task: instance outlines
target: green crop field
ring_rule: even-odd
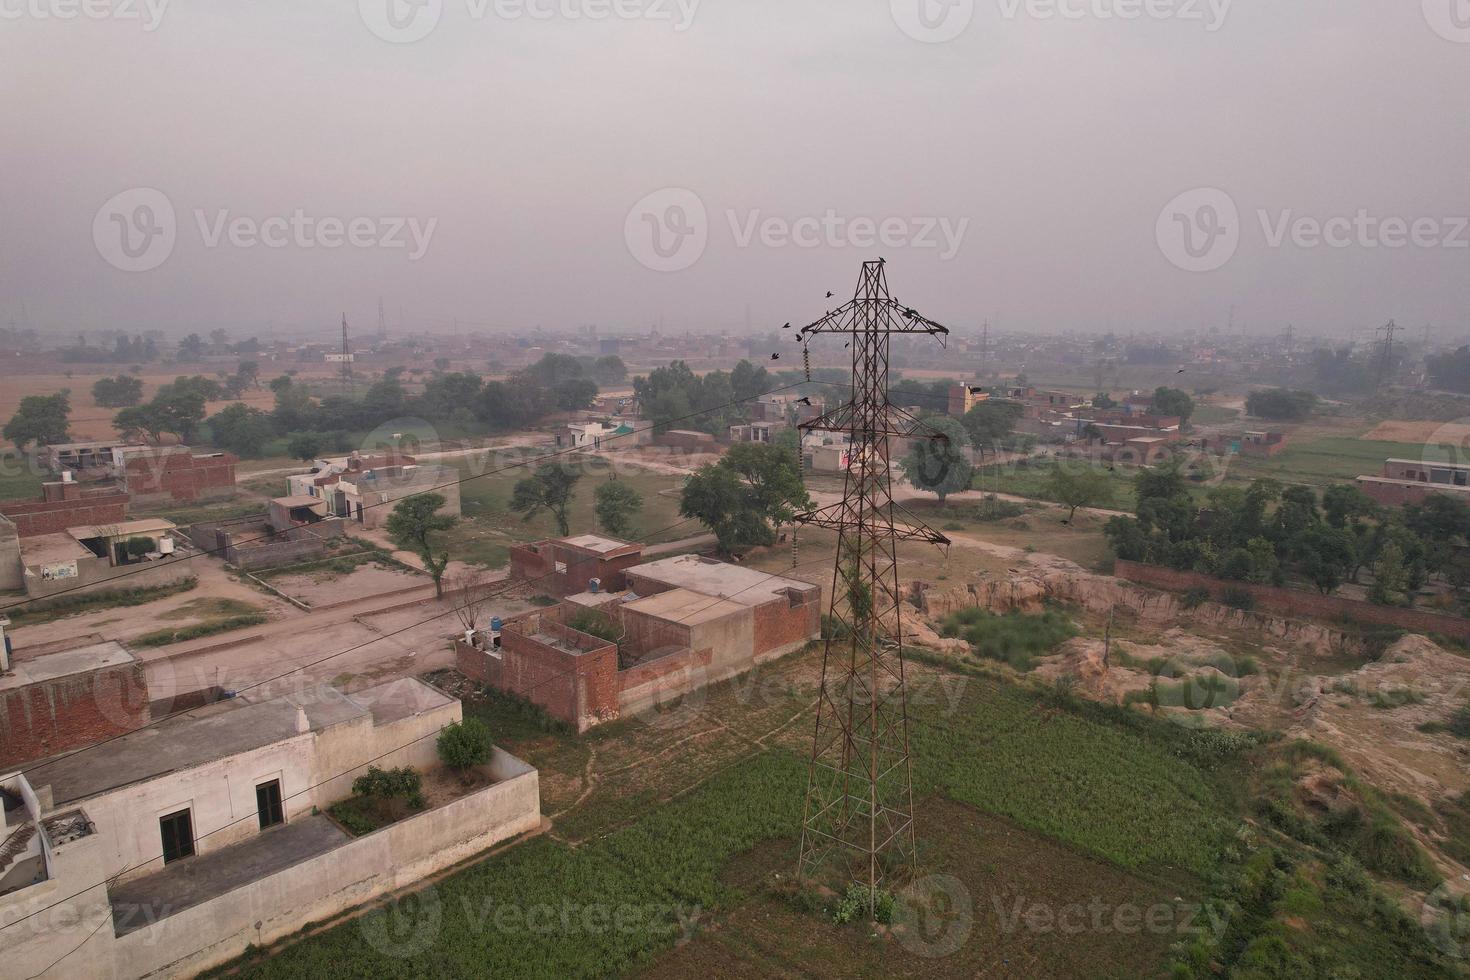
[[[1386,458],[1400,458],[1433,461],[1445,461],[1444,447],[1414,443],[1389,442],[1345,437],[1324,437],[1289,445],[1282,453],[1270,458],[1235,456],[1230,461],[1228,480],[1246,482],[1264,476],[1285,482],[1310,485],[1319,487],[1336,482],[1348,482],[1360,475],[1378,475]]]
[[[858,975],[972,976],[1015,969],[1028,976],[1163,976],[1180,943],[1213,944],[1201,906],[1235,869],[1255,747],[1248,737],[1190,730],[1135,713],[1092,705],[973,673],[949,673],[915,662],[912,737],[920,875],[945,875],[963,891],[972,919],[956,948],[937,957],[913,951],[911,934],[877,935],[865,924],[837,925],[829,910],[808,909],[781,890],[794,864],[806,770],[802,752],[808,730],[812,650],[768,666],[768,676],[717,685],[686,716],[618,722],[582,737],[543,730],[512,703],[469,701],[466,711],[486,719],[508,748],[537,766],[554,831],[454,873],[416,895],[287,946],[269,958],[255,953],[234,965],[249,977],[363,976]],[[1288,944],[1358,972],[1320,975],[1432,976],[1441,966],[1423,939],[1364,904],[1371,892],[1339,890],[1302,864],[1295,892],[1264,892],[1244,920],[1222,919],[1232,931],[1202,955],[1235,963],[1275,941],[1278,917],[1307,913],[1315,931]],[[1156,910],[1167,922],[1160,930],[1095,929],[1080,936],[1017,922],[1018,908],[1064,909],[1091,899],[1111,909]],[[1344,952],[1310,952],[1346,923],[1364,934]],[[1306,859],[1251,849],[1290,869]]]

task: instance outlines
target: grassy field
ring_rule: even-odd
[[[1383,461],[1388,458],[1424,459],[1430,461],[1446,460],[1444,447],[1414,443],[1389,442],[1337,436],[1290,443],[1285,451],[1270,459],[1236,456],[1230,462],[1228,481],[1245,482],[1264,476],[1286,482],[1320,487],[1337,482],[1349,482],[1359,475],[1375,475],[1381,473]]]
[[[1051,500],[1045,489],[1046,479],[1058,462],[1050,460],[1026,460],[1017,463],[985,466],[972,483],[973,489],[1019,496],[1040,500]],[[1120,466],[1112,470],[1104,468],[1099,470],[1108,476],[1112,490],[1112,501],[1099,505],[1110,509],[1132,511],[1137,503],[1133,482],[1134,468]],[[1082,461],[1068,461],[1067,465],[1083,466],[1088,464]]]
[[[506,564],[510,544],[554,537],[558,532],[554,519],[545,512],[528,521],[508,510],[515,483],[529,475],[529,468],[517,467],[498,472],[483,470],[461,460],[454,463],[464,481],[460,487],[463,519],[450,537],[450,554],[454,559],[494,567]],[[693,521],[665,533],[655,533],[680,521],[678,495],[666,491],[677,491],[682,485],[682,477],[639,470],[621,472],[617,477],[643,496],[643,510],[634,520],[633,536],[650,544],[703,533],[704,527]],[[600,531],[594,511],[594,493],[597,486],[612,476],[612,469],[601,459],[589,458],[576,463],[583,476],[576,488],[569,521],[573,534]]]
[[[551,732],[512,702],[469,699],[465,713],[483,718],[504,746],[540,770],[543,806],[555,831],[454,873],[415,895],[287,946],[272,957],[250,956],[235,966],[255,977],[475,975],[545,977],[609,976],[1164,976],[1185,943],[1205,966],[1178,963],[1178,977],[1208,977],[1211,962],[1238,976],[1447,976],[1451,966],[1339,862],[1327,867],[1297,845],[1266,844],[1241,824],[1254,808],[1251,773],[1270,769],[1259,754],[1279,751],[1241,736],[1204,732],[998,680],[981,667],[957,673],[915,661],[909,664],[919,875],[943,875],[949,895],[962,899],[936,940],[932,930],[835,923],[833,897],[793,895],[787,882],[795,862],[818,652],[811,649],[710,689],[676,711],[620,721],[582,736]],[[1066,930],[1044,919],[1092,903],[1104,907],[1103,918]],[[1150,908],[1160,917],[1158,928],[1118,928],[1121,912],[1135,922]],[[1278,973],[1247,970],[1279,947]],[[1241,896],[1249,904],[1207,908]]]
[[[28,459],[12,452],[0,454],[0,500],[39,499],[43,478],[41,474],[36,472]]]

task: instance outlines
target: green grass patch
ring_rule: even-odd
[[[1049,501],[1053,499],[1047,491],[1046,484],[1049,474],[1059,465],[1058,461],[1047,459],[1024,459],[1012,463],[988,465],[980,469],[972,484],[973,489]],[[1112,485],[1113,497],[1106,507],[1131,512],[1136,508],[1136,495],[1133,477],[1137,470],[1123,465],[1111,470],[1102,467],[1099,471],[1107,475]],[[1092,465],[1082,460],[1068,460],[1063,465],[1078,467]]]
[[[168,645],[262,624],[269,619],[264,613],[255,612],[224,617],[183,627],[153,631],[134,638],[130,641],[131,645],[142,647],[152,647]]]
[[[33,605],[7,613],[15,626],[40,624],[71,616],[103,609],[138,606],[197,588],[198,578],[191,577],[173,584],[115,591],[70,595],[47,601],[38,608]]]
[[[33,470],[33,464],[25,457],[14,452],[0,454],[0,501],[24,500],[39,499],[42,492],[42,483],[49,478]]]
[[[1078,634],[1077,628],[1067,616],[1055,610],[1047,610],[1039,614],[1026,614],[1015,612],[999,615],[977,608],[966,608],[953,613],[944,620],[941,631],[944,636],[961,638],[968,642],[977,656],[1003,662],[1023,672],[1031,670],[1036,664],[1036,659],[1049,653],[1066,640]]]

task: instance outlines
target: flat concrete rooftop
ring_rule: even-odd
[[[23,564],[33,566],[54,564],[95,557],[93,552],[81,544],[68,532],[54,532],[21,539],[21,552]]]
[[[719,598],[677,587],[669,591],[646,597],[627,603],[625,609],[666,621],[687,625],[696,625],[748,612],[749,607],[736,601]]]
[[[561,539],[561,542],[569,546],[599,554],[606,554],[634,546],[629,543],[593,534],[584,534]]]
[[[324,815],[300,817],[287,824],[262,832],[240,843],[169,864],[161,871],[109,888],[115,935],[121,936],[328,851],[348,842],[350,837]]]
[[[51,785],[54,806],[79,801],[133,783],[180,771],[286,740],[309,731],[318,731],[370,715],[374,725],[394,721],[453,701],[414,678],[405,678],[349,695],[327,685],[303,693],[251,703],[246,696],[210,704],[142,728],[108,742],[103,742],[63,755],[30,771],[27,778],[33,787]]]
[[[793,588],[805,594],[818,587],[811,584],[693,555],[681,555],[636,566],[627,570],[628,574],[648,578],[677,589],[684,589],[711,597],[717,597],[748,606],[760,605],[778,598],[786,598],[786,590]]]
[[[116,641],[106,641],[42,655],[31,659],[12,659],[11,672],[0,677],[0,691],[85,673],[135,662],[136,657]]]

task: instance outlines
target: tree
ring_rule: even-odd
[[[287,441],[287,452],[293,458],[309,462],[319,459],[325,447],[325,438],[321,433],[308,431],[294,434]]]
[[[997,400],[981,402],[973,406],[962,418],[963,425],[976,449],[981,451],[992,450],[1010,437],[1016,424],[1024,416],[1024,406],[1017,402]]]
[[[493,582],[489,572],[481,566],[466,566],[463,571],[447,577],[448,589],[455,614],[468,636],[472,637],[483,621],[491,599]]]
[[[1362,517],[1370,517],[1378,513],[1377,503],[1352,484],[1332,484],[1323,491],[1322,503],[1328,524],[1336,528],[1341,528],[1358,525]]]
[[[196,333],[190,333],[180,343],[178,349],[178,360],[183,361],[195,361],[203,354],[205,347],[205,341]]]
[[[592,372],[594,380],[602,384],[617,384],[623,382],[627,377],[627,367],[618,355],[608,355],[599,358],[593,363]]]
[[[426,416],[432,420],[446,420],[458,409],[467,409],[474,405],[481,391],[482,383],[479,376],[469,371],[437,375],[426,384],[422,400]]]
[[[599,391],[597,384],[593,380],[582,378],[574,378],[559,382],[554,389],[554,395],[557,408],[563,411],[576,411],[591,408]]]
[[[1381,550],[1373,566],[1374,582],[1368,593],[1371,602],[1387,605],[1410,605],[1412,600],[1408,573],[1403,552],[1398,542],[1390,541]]]
[[[1308,419],[1317,405],[1318,396],[1311,391],[1277,388],[1251,392],[1246,399],[1246,410],[1248,415],[1273,420],[1283,420],[1298,421]]]
[[[436,747],[440,760],[445,766],[458,772],[462,781],[468,782],[470,772],[473,768],[488,763],[491,757],[493,747],[489,730],[479,719],[471,717],[444,727],[437,736]]]
[[[160,431],[176,434],[184,442],[190,441],[200,423],[204,420],[206,400],[204,396],[196,390],[165,385],[148,405],[156,413],[155,418]]]
[[[594,494],[594,508],[599,524],[608,534],[622,538],[630,538],[633,532],[632,518],[642,509],[643,497],[632,487],[623,481],[611,480],[598,486]]]
[[[241,390],[247,388],[259,386],[259,366],[257,362],[253,361],[243,361],[238,365],[235,377]]]
[[[1114,408],[1118,403],[1106,392],[1098,392],[1093,399],[1093,407],[1099,409],[1105,410]]]
[[[1331,594],[1345,579],[1354,564],[1355,540],[1350,532],[1318,523],[1299,536],[1292,547],[1303,572],[1323,595]]]
[[[41,446],[67,442],[69,431],[69,391],[63,389],[53,395],[30,395],[22,398],[16,412],[5,426],[2,435],[23,450],[30,444]]]
[[[738,443],[717,462],[705,465],[687,479],[681,499],[681,516],[699,519],[716,534],[721,549],[728,553],[776,543],[774,525],[791,521],[799,509],[806,510],[812,505],[792,454],[770,445],[755,443]]]
[[[963,451],[968,435],[965,426],[958,420],[940,416],[925,418],[925,423],[945,437],[916,440],[908,455],[901,460],[899,465],[908,481],[917,489],[936,493],[941,505],[949,494],[969,489],[973,475],[972,468]]]
[[[1163,416],[1178,416],[1181,420],[1181,425],[1187,424],[1194,410],[1194,404],[1192,399],[1187,393],[1180,389],[1162,386],[1155,390],[1153,398],[1153,411],[1157,414]]]
[[[123,408],[138,404],[142,397],[143,385],[140,379],[127,375],[119,375],[115,377],[104,377],[95,382],[92,388],[93,398],[100,407],[111,408]]]
[[[1071,522],[1078,508],[1098,506],[1111,502],[1113,498],[1114,488],[1106,472],[1084,466],[1059,465],[1053,466],[1044,483],[1043,491],[1048,497],[1069,508],[1067,520]]]
[[[252,457],[261,455],[265,445],[273,437],[273,428],[270,416],[261,410],[235,402],[208,419],[214,445],[243,457]]]
[[[436,536],[451,529],[456,522],[456,517],[437,513],[447,503],[441,494],[425,493],[405,497],[396,504],[386,523],[386,530],[399,546],[418,554],[432,578],[436,589],[436,597],[443,598],[442,579],[449,560],[447,550],[435,558]]]
[[[546,463],[537,468],[533,475],[517,482],[514,487],[509,509],[522,515],[523,520],[528,521],[543,511],[549,512],[555,520],[561,537],[570,534],[569,511],[576,485],[582,475],[570,467],[556,463]]]

